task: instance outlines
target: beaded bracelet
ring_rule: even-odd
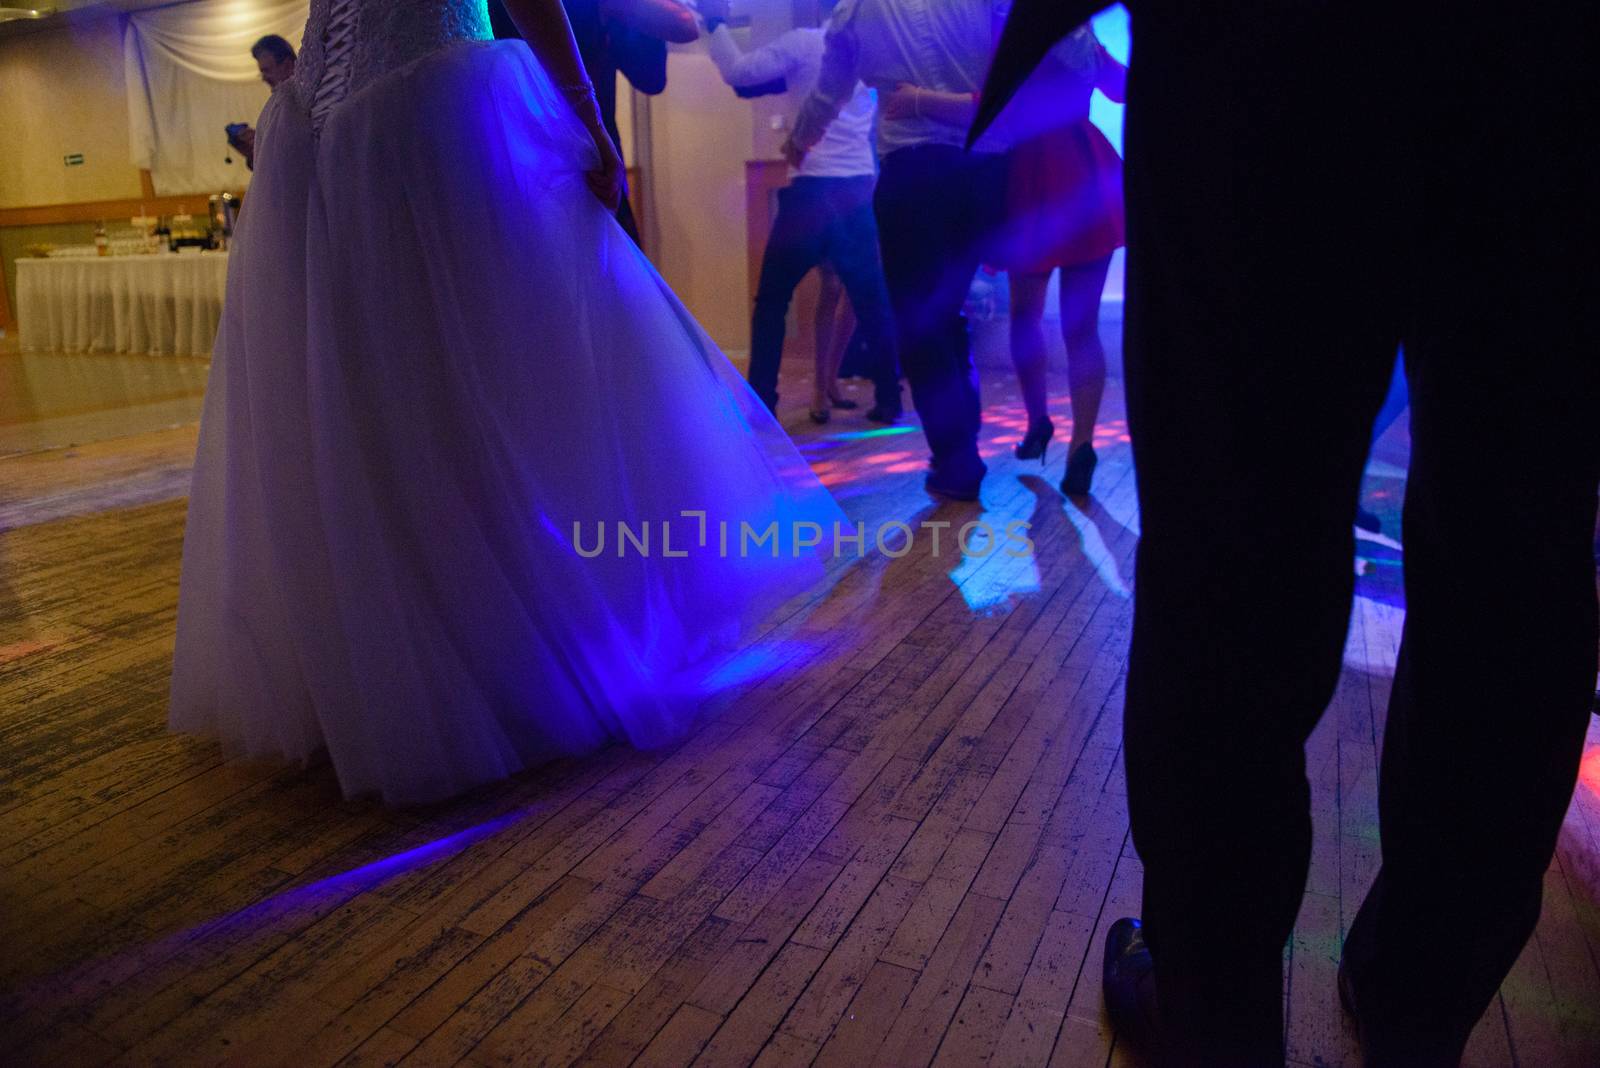
[[[572,105],[576,108],[581,104],[588,102],[597,103],[596,92],[592,82],[583,82],[574,84],[557,86]]]

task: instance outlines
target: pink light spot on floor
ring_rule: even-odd
[[[0,647],[0,663],[7,663],[22,659],[28,656],[54,648],[64,643],[65,639],[61,637],[44,636],[25,640]]]
[[[1600,798],[1600,745],[1591,745],[1586,752],[1580,765],[1579,782],[1595,796]]]

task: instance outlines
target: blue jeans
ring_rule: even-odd
[[[877,407],[894,415],[901,410],[893,324],[878,246],[878,233],[872,207],[873,175],[843,178],[799,177],[779,193],[779,210],[765,249],[752,322],[752,344],[748,382],[769,408],[776,408],[778,378],[788,309],[794,291],[806,273],[823,262],[831,265],[840,278],[862,331],[876,357],[872,371]]]

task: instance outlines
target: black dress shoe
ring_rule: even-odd
[[[936,470],[925,476],[925,489],[931,494],[955,501],[971,502],[978,500],[982,481],[981,476],[975,479],[961,479],[946,477]]]
[[[964,463],[949,461],[943,463],[931,462],[931,469],[925,480],[925,488],[929,493],[956,501],[978,501],[982,481],[987,472],[987,467],[981,460],[973,458]]]
[[[865,413],[865,417],[868,421],[888,425],[898,422],[903,413],[901,409],[887,409],[880,406],[874,406]]]
[[[1103,964],[1103,994],[1110,1019],[1118,1034],[1151,1051],[1158,1047],[1158,1025],[1156,1012],[1152,957],[1145,943],[1141,924],[1138,919],[1125,917],[1117,920],[1108,931]]]

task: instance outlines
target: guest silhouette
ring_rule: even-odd
[[[262,80],[269,88],[274,90],[293,76],[298,58],[293,47],[284,37],[274,34],[269,34],[258,39],[251,47],[251,54],[256,63]],[[241,124],[237,127],[230,127],[229,142],[244,158],[247,168],[254,171],[256,130],[248,124]]]
[[[1312,834],[1304,745],[1335,690],[1352,599],[1353,515],[1372,425],[1403,342],[1411,392],[1412,461],[1404,515],[1407,615],[1385,731],[1380,776],[1382,865],[1346,936],[1339,985],[1370,1065],[1452,1065],[1536,924],[1545,874],[1578,772],[1596,669],[1596,604],[1591,543],[1600,475],[1600,331],[1594,310],[1597,203],[1592,193],[1600,109],[1589,72],[1600,7],[1575,1],[1540,5],[1537,59],[1498,5],[1389,4],[1381,14],[1329,4],[1194,5],[1131,3],[1134,50],[1127,115],[1128,278],[1126,380],[1142,520],[1124,731],[1130,823],[1144,871],[1143,923],[1120,920],[1108,937],[1105,992],[1115,1022],[1176,1064],[1263,1065],[1283,1063],[1281,961],[1306,881]],[[1016,0],[976,123],[985,127],[1047,49],[1096,10],[1097,3]],[[1538,107],[1507,90],[1537,73]]]
[[[293,77],[297,59],[293,46],[281,35],[269,34],[258,39],[251,47],[251,54],[255,61],[262,80],[271,90]]]
[[[882,115],[877,129],[881,168],[874,201],[885,275],[897,331],[899,357],[933,458],[925,486],[935,496],[976,501],[987,469],[977,450],[981,408],[963,306],[1003,193],[1004,157],[997,153],[962,151],[962,132],[990,61],[1008,0],[844,0],[830,18],[818,86],[800,108],[786,152],[798,164],[854,94],[858,81],[883,91],[906,85],[954,97],[965,115],[958,125],[940,95],[906,114]]]
[[[986,259],[1010,274],[1012,356],[1028,416],[1028,429],[1014,452],[1019,459],[1045,459],[1055,427],[1048,414],[1045,346],[1041,323],[1051,274],[1060,268],[1059,302],[1073,420],[1062,492],[1069,495],[1088,494],[1097,460],[1092,441],[1106,381],[1106,359],[1099,333],[1100,304],[1112,253],[1124,243],[1121,158],[1088,116],[1092,94],[1097,88],[1119,104],[1124,99],[1126,71],[1102,46],[1087,23],[1056,44],[1047,57],[1055,114],[1009,152],[1003,221],[998,224]],[[886,112],[939,110],[970,124],[973,102],[965,95],[937,93],[918,87],[899,87],[886,103]]]

